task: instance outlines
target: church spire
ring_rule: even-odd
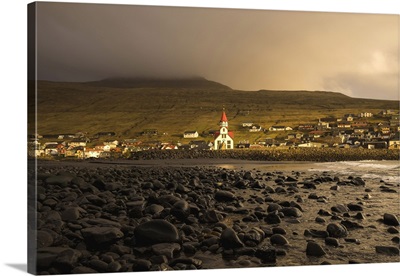
[[[222,127],[228,127],[228,120],[225,112],[225,108],[224,107],[222,113],[221,118],[219,124]]]

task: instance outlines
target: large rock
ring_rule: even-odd
[[[322,247],[317,243],[313,241],[310,241],[307,243],[306,254],[309,256],[321,257],[322,256],[326,254],[326,253]]]
[[[80,258],[81,258],[82,254],[80,251],[72,249],[68,249],[58,254],[58,255],[54,262],[54,265],[58,268],[64,273],[68,273],[77,265]]]
[[[134,232],[136,243],[142,245],[151,245],[161,243],[175,243],[180,241],[179,233],[176,227],[168,221],[160,219],[155,219],[157,220],[152,220],[139,225],[135,228]]]
[[[220,238],[220,242],[223,248],[226,249],[233,249],[243,247],[244,245],[237,235],[235,231],[231,228],[225,228],[221,234]]]
[[[340,224],[334,223],[330,223],[327,227],[327,232],[328,232],[330,237],[336,238],[340,238],[345,237],[348,235],[348,231],[347,231],[346,227]]]
[[[395,255],[399,256],[400,252],[398,247],[392,246],[376,246],[376,252],[382,254],[391,255]]]
[[[342,204],[337,204],[339,205],[336,205],[332,207],[331,208],[332,211],[338,213],[346,213],[350,211],[348,207],[347,206]]]
[[[37,232],[37,247],[39,248],[48,247],[52,245],[54,241],[53,237],[49,232],[40,230],[38,231]]]
[[[285,207],[281,209],[280,212],[282,212],[285,216],[290,217],[301,217],[302,215],[302,213],[298,208],[294,207]]]
[[[262,263],[274,263],[276,262],[277,252],[275,248],[263,247],[259,248],[258,247],[255,253],[255,257],[259,258],[260,259]]]
[[[190,215],[190,207],[187,201],[185,200],[180,200],[173,204],[173,205],[171,209],[171,214],[173,215],[180,220],[184,220],[186,218]]]
[[[81,208],[77,207],[67,207],[61,214],[61,216],[64,221],[75,221],[80,218]]]
[[[57,175],[55,176],[51,176],[49,177],[45,180],[46,184],[53,185],[57,185],[62,187],[66,187],[71,181],[74,177],[73,176],[63,175]]]
[[[280,234],[275,234],[270,237],[270,241],[272,245],[284,245],[289,244],[288,240],[282,235]]]
[[[351,211],[363,211],[363,207],[359,204],[354,203],[351,203],[347,204],[348,209]]]
[[[268,206],[267,211],[268,213],[278,210],[278,211],[282,209],[282,206],[276,203],[269,203]]]
[[[40,269],[45,269],[51,266],[53,263],[61,253],[70,249],[67,247],[45,247],[37,250],[37,267]]]
[[[223,215],[215,210],[211,210],[206,210],[200,217],[200,221],[204,223],[217,223],[223,220]]]
[[[230,202],[235,200],[236,198],[236,196],[232,193],[233,192],[220,190],[215,193],[215,199],[220,202]]]
[[[91,228],[86,228],[82,230],[81,231],[82,235],[87,243],[91,245],[98,245],[115,242],[117,240],[123,237],[124,235],[118,228],[112,227],[89,227]]]

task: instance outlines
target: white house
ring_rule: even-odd
[[[183,137],[186,138],[198,138],[199,135],[197,131],[185,131]]]
[[[227,117],[224,110],[223,110],[219,124],[220,126],[220,130],[215,133],[214,145],[214,149],[217,150],[232,149],[234,148],[233,133],[232,131],[228,131],[228,122]]]
[[[359,114],[360,115],[358,116],[363,118],[364,117],[369,117],[367,118],[372,117],[373,117],[373,114],[369,112],[363,112]]]
[[[280,126],[271,126],[269,129],[269,131],[289,131],[294,130],[290,127]]]
[[[101,154],[103,151],[98,149],[92,148],[85,148],[84,155],[85,153],[85,158],[99,158]]]
[[[242,122],[242,127],[252,127],[253,125],[253,123],[249,122],[244,122],[243,124]]]
[[[258,125],[254,125],[249,128],[249,132],[260,132],[262,129],[262,127]]]

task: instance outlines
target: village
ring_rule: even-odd
[[[161,133],[156,129],[145,129],[136,137],[121,138],[117,133],[111,131],[99,132],[91,135],[85,132],[80,132],[73,134],[58,134],[28,135],[28,157],[51,157],[84,159],[95,158],[119,158],[128,157],[135,152],[150,150],[222,150],[275,148],[279,149],[302,148],[356,148],[360,147],[368,149],[400,149],[400,127],[398,111],[390,110],[383,110],[377,114],[366,112],[355,114],[343,114],[341,118],[330,117],[318,118],[313,122],[301,123],[296,126],[274,125],[264,127],[252,122],[243,122],[239,125],[235,125],[235,132],[248,133],[249,139],[235,141],[234,131],[228,130],[229,126],[227,115],[223,109],[219,123],[219,130],[204,131],[196,130],[185,131],[181,136],[182,140],[174,142],[163,140],[165,133]],[[250,136],[255,133],[261,133],[263,137],[252,141]]]

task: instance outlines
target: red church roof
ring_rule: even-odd
[[[221,117],[220,122],[228,122],[228,120],[224,110],[223,111]]]
[[[228,136],[232,138],[233,139],[234,138],[234,134],[233,131],[228,131]],[[215,139],[220,135],[220,131],[216,131],[214,134],[214,139]]]

